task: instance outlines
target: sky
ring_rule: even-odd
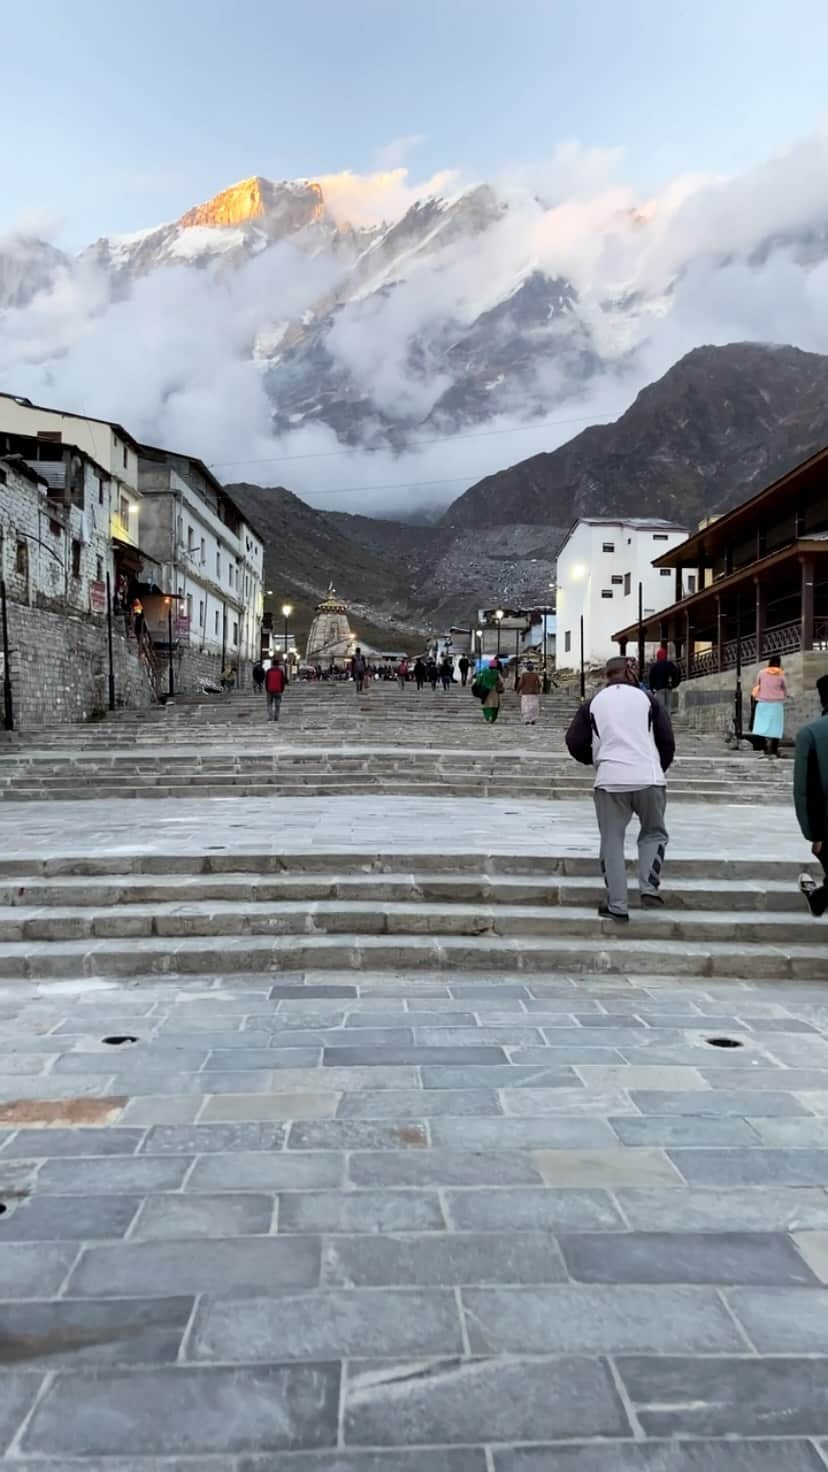
[[[480,478],[622,413],[638,391],[697,345],[752,340],[828,353],[828,253],[807,246],[828,231],[828,0],[505,0],[126,0],[40,0],[36,7],[4,0],[0,130],[5,144],[0,199],[0,289],[32,278],[32,241],[42,237],[69,254],[30,298],[0,314],[0,389],[127,424],[138,437],[201,455],[225,478],[287,485],[315,505],[393,516],[446,504]],[[331,319],[324,346],[336,372],[402,429],[402,441],[377,419],[351,449],[311,410],[273,438],[273,385],[265,382],[260,342],[279,342],[287,324],[329,317],[328,294],[343,277],[340,256],[283,242],[229,273],[165,264],[119,295],[96,258],[74,256],[95,239],[159,225],[249,175],[320,179],[330,217],[362,227],[398,219],[422,194],[453,192],[486,180],[504,210],[495,223],[394,268],[393,289],[354,295]],[[571,283],[578,314],[540,325],[530,382],[515,375],[492,393],[485,420],[444,424],[429,417],[451,384],[450,344],[535,271]],[[593,369],[585,380],[571,370],[559,332],[572,328]]]
[[[453,168],[466,179],[491,178],[545,159],[567,138],[587,148],[620,149],[628,181],[644,194],[686,171],[738,173],[811,127],[826,107],[825,56],[828,51],[827,0],[612,0],[303,0],[128,0],[41,0],[35,5],[3,4],[4,69],[0,113],[4,149],[0,233],[42,219],[62,248],[76,250],[104,233],[134,230],[175,218],[191,205],[250,174],[286,179],[406,164],[415,179]]]

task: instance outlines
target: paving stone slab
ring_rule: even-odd
[[[822,1283],[828,1285],[828,1231],[808,1231],[797,1233],[794,1239],[799,1250],[810,1267]]]
[[[241,1458],[234,1472],[488,1472],[484,1449],[443,1447],[432,1451],[421,1447],[413,1452],[384,1450],[380,1453],[339,1450],[335,1452],[307,1454],[297,1457]],[[792,1472],[800,1472],[800,1468],[794,1468]]]
[[[243,1152],[239,1151],[207,1155],[198,1159],[187,1181],[186,1192],[250,1190],[269,1191],[298,1190],[341,1186],[344,1178],[344,1155],[332,1152]]]
[[[521,1233],[474,1232],[416,1236],[338,1237],[322,1246],[322,1279],[324,1283],[353,1287],[396,1285],[440,1286],[467,1283],[551,1283],[563,1281],[567,1275],[555,1240],[549,1233],[527,1232]]]
[[[472,1090],[448,1089],[444,1091],[420,1089],[403,1091],[368,1091],[343,1095],[337,1110],[337,1118],[392,1119],[426,1119],[443,1116],[471,1117],[478,1116],[498,1116],[501,1112],[499,1098],[495,1089],[478,1089]]]
[[[500,1444],[531,1439],[629,1435],[626,1418],[604,1362],[588,1359],[560,1358],[542,1361],[449,1360],[401,1364],[349,1374],[345,1407],[345,1442],[352,1445],[383,1446],[492,1443]]]
[[[752,1147],[760,1143],[760,1135],[747,1121],[733,1116],[678,1116],[655,1116],[643,1118],[623,1117],[610,1119],[609,1124],[623,1144],[631,1146],[653,1146],[666,1147],[677,1146]],[[807,1125],[816,1121],[793,1119],[767,1122],[789,1124],[794,1126]]]
[[[746,1440],[737,1442],[707,1441],[689,1443],[669,1442],[650,1442],[643,1444],[614,1442],[609,1446],[511,1448],[494,1452],[494,1472],[823,1472],[823,1467],[813,1445],[803,1440],[779,1439],[771,1441]]]
[[[0,1300],[34,1298],[57,1293],[77,1256],[77,1247],[72,1243],[3,1242],[0,1252]]]
[[[828,1315],[825,1290],[800,1287],[747,1287],[730,1289],[724,1294],[729,1307],[745,1330],[750,1341],[761,1354],[828,1354]]]
[[[378,1150],[423,1149],[429,1146],[428,1130],[423,1122],[410,1120],[404,1122],[339,1119],[332,1121],[295,1123],[290,1126],[287,1150]]]
[[[634,1229],[644,1231],[766,1231],[787,1232],[828,1229],[828,1194],[823,1189],[802,1187],[790,1189],[768,1187],[759,1190],[748,1188],[709,1189],[690,1187],[679,1192],[641,1188],[622,1188],[615,1193],[618,1205]]]
[[[270,1001],[299,999],[305,1001],[315,998],[335,999],[358,998],[358,989],[356,985],[340,984],[319,984],[311,982],[304,984],[278,983],[270,988],[267,994]]]
[[[545,1184],[552,1186],[617,1187],[637,1185],[656,1185],[682,1187],[682,1178],[666,1154],[660,1150],[645,1147],[632,1149],[618,1146],[603,1149],[533,1150],[532,1158]]]
[[[488,1046],[464,1046],[442,1047],[382,1045],[376,1048],[359,1045],[347,1046],[328,1046],[323,1049],[323,1067],[336,1068],[405,1065],[459,1065],[466,1061],[471,1065],[487,1065],[502,1064],[506,1062],[506,1055],[502,1047]]]
[[[472,1354],[556,1354],[685,1353],[745,1352],[747,1345],[713,1289],[686,1287],[560,1285],[528,1288],[463,1287],[461,1297]]]
[[[0,1244],[16,1241],[41,1242],[57,1241],[72,1242],[123,1237],[134,1219],[142,1199],[140,1195],[124,1196],[119,1194],[100,1196],[86,1195],[79,1196],[67,1195],[56,1196],[40,1195],[19,1203],[11,1213],[0,1218]]]
[[[828,1144],[828,1120],[817,1118],[759,1118],[746,1121],[759,1143],[772,1148],[782,1147],[801,1148],[825,1148]],[[725,1141],[715,1142],[711,1140],[706,1143],[729,1143]],[[677,1143],[693,1143],[689,1141]]]
[[[713,1089],[697,1093],[690,1097],[686,1094],[669,1091],[634,1091],[630,1097],[638,1109],[645,1115],[668,1115],[673,1114],[771,1117],[776,1116],[805,1116],[810,1112],[794,1093],[781,1091],[786,1087],[783,1074],[776,1091],[763,1092],[724,1090]]]
[[[20,1129],[3,1151],[4,1158],[15,1158],[32,1159],[44,1157],[126,1155],[134,1154],[144,1137],[143,1129],[123,1129],[115,1127],[111,1129],[80,1128],[76,1129]]]
[[[462,1354],[462,1335],[457,1303],[453,1292],[389,1289],[367,1291],[351,1288],[320,1292],[209,1302],[199,1312],[191,1343],[191,1359],[239,1362],[333,1358],[379,1358],[412,1355]]]
[[[544,1049],[541,1065],[524,1066],[499,1060],[499,1066],[474,1066],[468,1058],[461,1067],[431,1067],[426,1064],[421,1070],[423,1090],[476,1090],[480,1088],[496,1089],[530,1087],[537,1089],[577,1088],[584,1092],[572,1069],[557,1062],[549,1050]]]
[[[572,1118],[561,1116],[540,1118],[438,1118],[429,1125],[433,1146],[503,1149],[511,1148],[526,1149],[537,1147],[598,1147],[615,1144],[616,1137],[606,1121],[595,1118]]]
[[[170,1194],[147,1198],[132,1228],[130,1240],[162,1240],[197,1237],[227,1238],[266,1234],[270,1232],[274,1211],[274,1197],[250,1193],[214,1195]]]
[[[134,1156],[108,1156],[97,1158],[46,1159],[38,1173],[37,1188],[40,1194],[145,1194],[151,1191],[179,1190],[192,1161],[186,1157],[148,1157]]]
[[[689,1184],[726,1187],[739,1186],[828,1186],[828,1150],[799,1149],[793,1150],[759,1148],[748,1151],[704,1149],[691,1150],[675,1149],[669,1152],[670,1158]]]
[[[443,1231],[446,1224],[436,1191],[396,1190],[361,1190],[357,1192],[307,1191],[287,1193],[278,1198],[278,1229],[280,1233],[378,1233]]]
[[[161,1298],[83,1301],[0,1303],[0,1366],[14,1366],[19,1370],[49,1371],[92,1364],[113,1366],[121,1364],[174,1364],[195,1303],[192,1297]]]
[[[598,1283],[672,1283],[816,1285],[817,1281],[787,1235],[780,1233],[694,1233],[677,1231],[670,1233],[648,1232],[643,1233],[562,1235],[559,1240],[569,1273],[576,1281]]]
[[[761,1423],[763,1434],[789,1437],[821,1435],[828,1424],[828,1361],[822,1358],[705,1358],[667,1357],[646,1359],[621,1357],[615,1363],[646,1436],[751,1436]]]
[[[263,1122],[173,1126],[157,1125],[150,1129],[143,1138],[140,1154],[182,1154],[191,1156],[220,1152],[263,1150],[282,1150],[287,1132],[283,1125]]]
[[[6,1371],[0,1376],[0,1454],[8,1447],[35,1401],[42,1382],[38,1377]]]
[[[563,1086],[558,1088],[536,1087],[528,1082],[516,1089],[504,1086],[499,1093],[504,1112],[509,1116],[522,1117],[539,1117],[553,1114],[566,1115],[589,1115],[604,1117],[611,1115],[636,1114],[637,1110],[623,1090],[603,1091]]]
[[[302,1119],[331,1118],[335,1114],[341,1097],[340,1092],[276,1092],[265,1095],[244,1094],[211,1097],[200,1101],[200,1121],[229,1123],[279,1121]]]
[[[129,1446],[130,1454],[171,1455],[240,1451],[295,1450],[335,1445],[340,1372],[337,1364],[277,1365],[249,1368],[177,1367],[163,1371],[87,1373],[57,1376],[39,1403],[23,1437],[23,1451],[88,1457],[104,1454],[116,1455]]]
[[[444,1148],[421,1152],[381,1153],[358,1152],[350,1156],[348,1163],[349,1179],[354,1186],[429,1186],[522,1185],[543,1183],[541,1172],[527,1152],[468,1151]]]
[[[122,1118],[124,1124],[140,1126],[151,1126],[157,1124],[184,1124],[194,1121],[203,1105],[203,1098],[196,1096],[178,1096],[146,1095],[139,1098],[130,1098],[126,1103]]]
[[[494,1231],[625,1230],[626,1225],[607,1191],[533,1187],[529,1188],[448,1190],[444,1196],[449,1222],[454,1229],[484,1232]]]
[[[259,1294],[263,1283],[309,1288],[319,1283],[321,1251],[319,1242],[312,1237],[277,1237],[140,1243],[90,1248],[82,1254],[67,1287],[68,1297],[173,1295],[185,1293]]]
[[[588,1087],[600,1089],[656,1090],[669,1088],[677,1092],[706,1090],[707,1085],[696,1067],[690,1066],[669,1067],[642,1065],[636,1063],[616,1065],[591,1065],[578,1062],[575,1069]]]
[[[778,1091],[782,1089],[797,1093],[828,1090],[828,1071],[790,1067],[769,1068],[753,1068],[750,1072],[741,1072],[740,1077],[744,1079],[744,1087],[757,1091]],[[727,1069],[722,1067],[711,1069],[709,1065],[701,1068],[702,1075],[712,1088],[719,1088],[723,1086],[722,1080],[727,1077]]]

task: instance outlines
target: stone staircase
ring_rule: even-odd
[[[561,799],[587,797],[593,780],[590,771],[570,761],[562,739],[573,710],[571,694],[556,692],[545,700],[539,724],[523,727],[514,696],[508,691],[497,726],[487,727],[473,698],[459,686],[446,694],[378,682],[363,699],[347,684],[290,687],[279,726],[265,723],[263,699],[244,694],[188,701],[144,712],[125,711],[95,726],[65,727],[23,738],[0,750],[0,802],[118,798],[318,796],[375,792],[397,795]],[[670,777],[671,800],[726,802],[788,801],[791,772],[790,762],[767,762],[752,752],[730,753],[717,738],[685,737]]]
[[[418,854],[317,853],[289,855],[260,852],[244,854],[0,861],[0,977],[33,980],[76,977],[148,978],[163,973],[205,976],[317,971],[458,971],[490,976],[512,971],[793,979],[822,979],[826,969],[822,932],[801,906],[789,864],[755,858],[716,863],[713,881],[708,863],[693,858],[672,860],[664,910],[631,910],[631,923],[623,928],[595,917],[601,892],[594,861],[577,858]]]

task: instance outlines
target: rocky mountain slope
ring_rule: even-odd
[[[566,528],[581,515],[660,515],[693,525],[703,517],[727,508],[828,442],[828,357],[788,347],[740,343],[695,349],[639,394],[630,409],[613,424],[591,427],[551,453],[537,455],[479,482],[456,500],[443,516],[443,525],[452,530],[528,522]]]
[[[572,521],[581,515],[659,514],[694,525],[702,517],[727,509],[828,442],[828,356],[746,343],[693,351],[639,395],[632,407],[613,424],[593,427],[551,453],[533,457],[474,485],[454,503],[437,526],[417,527],[345,514],[315,511],[282,488],[231,487],[268,539],[268,570],[280,602],[286,588],[305,610],[322,594],[330,577],[362,618],[394,631],[436,631],[454,624],[466,627],[478,607],[495,603],[542,604],[548,599],[557,551]]]

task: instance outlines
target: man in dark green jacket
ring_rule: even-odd
[[[796,741],[794,780],[794,799],[797,818],[803,835],[811,844],[812,852],[819,859],[826,877],[820,886],[808,872],[800,876],[799,885],[814,916],[822,916],[828,906],[828,675],[823,675],[816,683],[823,715],[798,730]]]

